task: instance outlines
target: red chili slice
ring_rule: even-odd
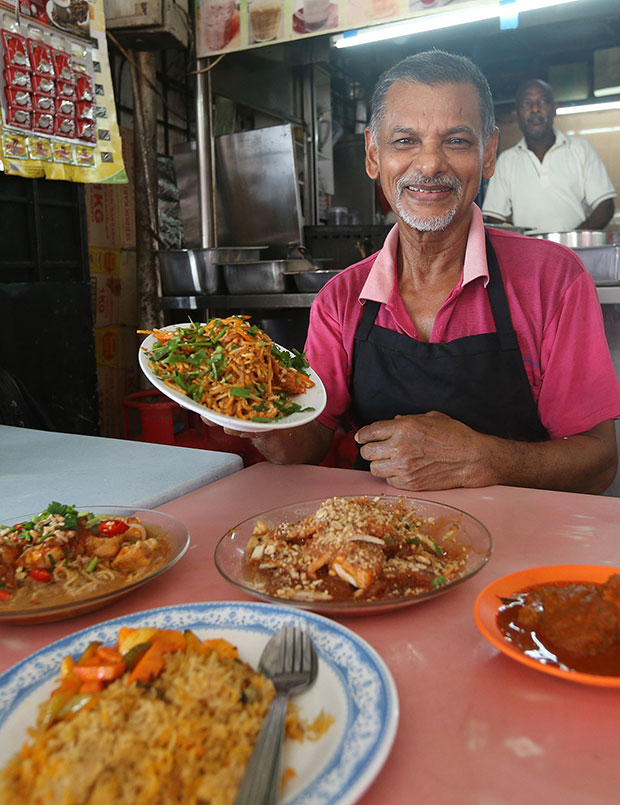
[[[11,593],[8,591],[2,588],[0,588],[0,599],[7,599],[11,598]]]
[[[51,580],[52,576],[48,570],[41,568],[37,568],[35,567],[29,571],[28,576],[33,579],[37,581],[43,582],[47,582]]]
[[[105,536],[113,536],[125,533],[130,528],[127,524],[121,520],[116,520],[113,519],[109,520],[105,520],[98,524],[97,529],[98,533]]]

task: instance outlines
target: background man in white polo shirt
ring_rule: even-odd
[[[552,127],[556,109],[551,86],[542,80],[532,79],[520,86],[516,94],[516,108],[518,124],[524,136],[517,145],[500,154],[483,202],[483,214],[486,221],[493,223],[508,223],[537,232],[571,231],[578,229],[602,230],[613,217],[616,192],[604,166],[591,144],[583,138],[566,136]]]

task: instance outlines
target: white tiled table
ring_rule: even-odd
[[[43,431],[0,425],[0,521],[43,510],[51,500],[77,505],[123,505],[152,508],[242,469],[243,463],[239,455],[213,451],[99,437]]]

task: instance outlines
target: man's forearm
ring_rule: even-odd
[[[483,213],[483,218],[485,223],[502,225],[507,224],[511,224],[512,219],[511,216],[506,219],[501,219],[489,214]]]
[[[603,229],[609,222],[614,215],[615,205],[613,199],[607,199],[600,203],[590,214],[586,219],[578,228],[584,230],[590,229],[595,230]]]
[[[265,458],[272,463],[283,464],[319,464],[327,454],[332,440],[333,431],[318,422],[311,422],[310,424],[287,430],[275,430],[252,438],[252,442]]]
[[[493,437],[483,437],[477,465],[485,484],[499,484],[587,493],[600,493],[606,490],[613,481],[617,470],[617,452],[614,423],[609,421],[602,423],[586,433],[550,441],[535,443],[514,442]]]

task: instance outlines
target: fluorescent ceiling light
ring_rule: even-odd
[[[586,134],[596,134],[603,133],[620,132],[620,126],[611,126],[609,127],[603,127],[587,129],[573,130],[565,132],[568,136],[579,134],[585,135]]]
[[[620,94],[620,86],[611,86],[613,87],[608,87],[597,89],[595,89],[593,93],[595,97],[602,97],[604,96]]]
[[[620,101],[615,101],[613,102],[608,102],[584,104],[572,106],[559,107],[555,110],[557,115],[565,115],[569,114],[620,109]]]
[[[512,15],[578,1],[580,0],[514,0],[514,3],[502,5],[498,2],[486,3],[463,9],[428,14],[414,18],[353,31],[333,37],[332,41],[333,47],[344,48],[456,26],[500,17],[509,10]]]

